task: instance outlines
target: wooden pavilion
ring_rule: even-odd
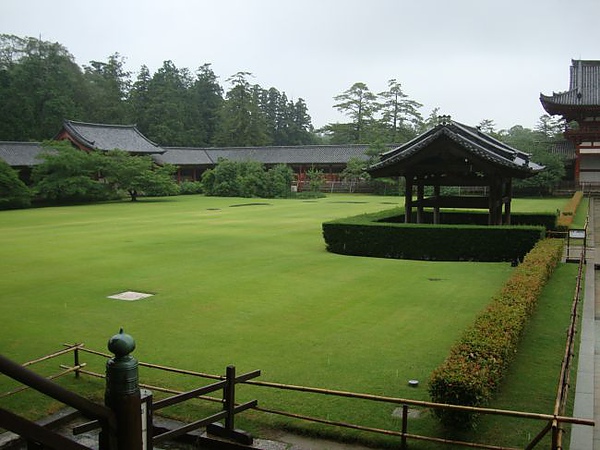
[[[406,182],[405,197],[405,223],[424,223],[425,208],[433,208],[433,224],[440,224],[440,208],[454,208],[485,209],[489,211],[488,224],[493,225],[510,224],[512,192],[512,179],[532,177],[544,167],[530,161],[529,155],[507,145],[475,128],[467,126],[451,120],[449,116],[441,116],[439,125],[397,148],[383,154],[380,161],[369,168],[368,172],[374,177],[386,177],[403,176]],[[487,187],[486,194],[478,196],[445,196],[440,194],[443,186],[466,187]],[[431,187],[432,195],[426,198],[426,187]],[[414,188],[416,188],[416,200],[414,196]]]

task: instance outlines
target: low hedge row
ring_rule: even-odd
[[[398,217],[403,213],[400,209],[386,211],[327,222],[323,224],[323,234],[328,251],[339,254],[402,259],[453,261],[508,261],[521,260],[524,256],[545,234],[545,226],[497,226],[409,224],[388,222],[389,218]]]
[[[569,200],[561,212],[557,222],[557,229],[560,231],[567,231],[571,225],[578,207],[583,197],[583,191],[577,191]]]
[[[440,403],[473,406],[484,406],[488,404],[506,372],[517,351],[520,338],[529,318],[534,310],[539,296],[562,256],[563,242],[557,239],[540,240],[515,270],[499,294],[494,297],[489,305],[476,319],[474,323],[462,336],[452,348],[449,355],[442,365],[433,371],[429,381],[429,391],[432,401]],[[446,410],[435,410],[443,424],[456,428],[467,428],[473,425],[476,414]]]

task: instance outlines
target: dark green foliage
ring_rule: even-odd
[[[294,176],[293,170],[289,166],[282,164],[275,166],[267,171],[267,198],[288,198],[291,194],[291,186]]]
[[[206,195],[213,196],[233,197],[237,196],[242,197],[285,198],[290,196],[293,173],[291,169],[284,165],[279,165],[267,171],[261,163],[254,161],[237,162],[221,158],[214,169],[209,169],[203,173],[201,182],[203,191]]]
[[[26,208],[30,206],[31,202],[32,193],[28,187],[19,179],[18,173],[2,160],[0,160],[0,210],[9,209]]]
[[[190,181],[184,181],[179,184],[179,190],[180,195],[187,195],[202,194],[202,183],[197,181],[196,182]]]
[[[398,209],[323,223],[323,234],[329,252],[351,255],[404,259],[452,261],[512,261],[523,257],[545,233],[544,226],[488,226],[466,225],[440,225],[389,223],[383,222],[393,218],[402,216],[401,211]]]
[[[229,79],[233,85],[224,100],[223,90],[209,64],[204,64],[194,73],[186,68],[179,68],[171,61],[166,61],[153,75],[146,65],[142,65],[134,82],[131,73],[124,69],[125,58],[116,53],[108,57],[108,61],[92,61],[81,69],[66,48],[59,44],[28,38],[0,34],[0,140],[42,140],[56,134],[64,119],[103,123],[135,123],[143,134],[161,145],[180,146],[208,146],[297,145],[314,143],[315,137],[306,104],[301,98],[294,102],[274,88],[267,90],[247,82],[248,73],[240,72]]]
[[[516,354],[521,336],[534,310],[543,288],[561,259],[563,244],[561,240],[546,239],[539,242],[528,254],[523,263],[517,267],[499,294],[494,297],[489,305],[476,319],[472,327],[466,330],[451,350],[449,355],[442,365],[432,373],[429,383],[429,391],[433,402],[473,406],[486,406],[499,386]],[[435,411],[443,424],[455,429],[472,427],[476,416],[472,413],[447,410]]]
[[[62,142],[48,142],[44,144],[47,150],[42,155],[43,162],[33,168],[32,175],[35,190],[38,198],[44,201],[55,203],[70,203],[106,200],[112,195],[110,187],[100,179],[99,175],[104,163],[102,155],[96,152],[88,153],[72,147],[68,141]]]
[[[157,166],[149,156],[132,156],[125,152],[117,150],[103,154],[99,152],[86,152],[73,148],[67,140],[59,142],[49,142],[44,145],[49,149],[42,156],[44,162],[34,167],[32,175],[36,192],[41,200],[59,203],[86,202],[118,198],[124,191],[130,196],[132,201],[136,200],[138,195],[155,196],[173,195],[179,193],[179,188],[173,179],[174,167],[169,165]]]
[[[179,193],[179,187],[172,178],[176,167],[169,165],[159,166],[155,164],[150,156],[133,156],[121,150],[113,150],[103,157],[102,174],[106,183],[117,193],[126,192],[130,197],[132,201],[136,201],[139,195],[150,196],[162,196],[175,195]]]
[[[0,38],[0,119],[0,140],[42,140],[54,135],[60,127],[64,118],[80,117],[84,111],[87,103],[87,97],[82,72],[67,49],[58,43],[45,42],[34,38],[22,38],[2,34]]]
[[[537,131],[533,131],[518,125],[514,126],[508,130],[501,131],[497,137],[509,145],[530,154],[533,161],[544,166],[544,170],[532,177],[524,179],[514,179],[513,189],[515,193],[539,196],[552,194],[555,186],[565,175],[564,159],[551,151],[552,142],[562,139],[548,123],[549,116],[541,116]]]

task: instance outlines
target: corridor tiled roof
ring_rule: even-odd
[[[127,125],[97,124],[65,120],[62,129],[56,136],[57,139],[64,132],[80,144],[88,148],[103,151],[107,151],[118,149],[137,154],[152,154],[163,153],[164,149],[151,141],[141,134],[135,125]]]
[[[38,142],[22,142],[0,141],[0,158],[13,167],[31,167],[44,162],[36,157],[46,149]]]
[[[156,157],[156,161],[179,165],[201,165],[216,164],[220,158],[235,161],[256,161],[266,164],[345,164],[352,158],[359,158],[364,160],[368,158],[365,153],[369,146],[365,145],[306,145],[304,146],[282,146],[248,147],[197,148],[164,147],[165,153]]]

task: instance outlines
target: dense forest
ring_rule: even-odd
[[[340,144],[370,144],[375,150],[384,143],[403,143],[438,123],[438,110],[434,109],[427,119],[420,114],[421,104],[407,95],[396,79],[389,79],[385,92],[372,93],[365,83],[357,82],[333,98],[333,107],[349,119],[347,123],[331,123],[318,130],[313,127],[306,103],[302,98],[293,101],[275,87],[265,88],[250,82],[252,74],[240,71],[226,79],[229,88],[226,92],[208,63],[200,65],[194,72],[187,68],[178,68],[169,60],[153,73],[143,65],[135,76],[125,69],[125,58],[116,53],[108,57],[106,61],[92,61],[82,67],[76,64],[74,56],[62,45],[33,38],[2,34],[0,41],[0,140],[26,141],[51,139],[57,132],[65,118],[94,123],[136,124],[141,132],[159,145],[200,147],[298,145],[321,143]],[[535,160],[549,167],[557,167],[552,179],[558,178],[562,162],[549,152],[551,142],[561,139],[564,123],[544,114],[533,130],[516,125],[507,130],[496,130],[492,120],[482,120],[478,127],[513,146],[532,154]],[[363,162],[355,168],[357,172],[365,168]],[[349,172],[353,171],[353,162],[349,162]]]
[[[176,67],[172,61],[166,61],[153,74],[143,65],[135,75],[125,69],[125,58],[116,52],[104,61],[92,61],[82,67],[76,64],[74,56],[63,45],[34,38],[2,34],[0,41],[0,140],[31,141],[51,138],[59,129],[64,118],[95,123],[136,124],[142,133],[158,144],[169,146],[242,146],[297,145],[320,143],[342,144],[359,143],[403,143],[438,122],[436,109],[425,119],[419,111],[422,105],[408,96],[396,79],[389,79],[387,91],[372,93],[365,83],[358,82],[335,97],[333,106],[350,120],[346,123],[331,123],[319,130],[314,130],[306,103],[302,98],[293,100],[275,87],[265,88],[251,83],[252,73],[238,72],[225,80],[229,87],[226,93],[208,62],[193,70]],[[548,116],[542,116],[535,132],[537,138],[552,139],[561,133],[562,125]],[[483,119],[480,125],[484,131],[511,137],[514,131],[522,136],[523,126],[497,132],[492,121]]]
[[[179,68],[168,60],[153,74],[143,65],[135,78],[124,67],[125,58],[116,53],[108,57],[107,61],[93,61],[79,68],[72,54],[61,44],[0,34],[0,140],[41,140],[51,138],[60,128],[64,118],[86,122],[126,124],[135,123],[143,134],[158,144],[176,146],[235,146],[308,144],[314,142],[315,136],[306,104],[302,98],[294,101],[275,88],[265,89],[250,82],[251,74],[241,71],[226,80],[232,87],[225,93],[210,65],[204,63],[194,73],[186,68]]]

